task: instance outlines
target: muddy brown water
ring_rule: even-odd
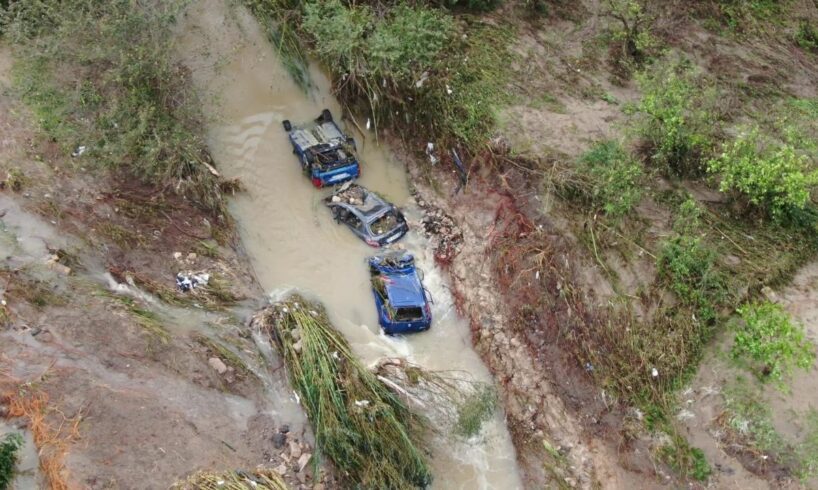
[[[274,296],[296,289],[323,302],[336,326],[342,331],[360,357],[369,365],[386,356],[402,356],[429,369],[455,371],[482,381],[491,381],[491,375],[471,347],[468,323],[456,313],[445,278],[435,266],[426,240],[414,230],[401,242],[415,254],[425,274],[424,282],[435,300],[432,310],[434,321],[431,331],[403,338],[390,338],[380,332],[364,259],[375,252],[345,228],[336,224],[320,201],[329,191],[315,189],[302,174],[281,124],[285,118],[297,123],[313,119],[326,107],[338,118],[342,113],[336,100],[331,96],[328,78],[314,66],[309,67],[314,87],[306,93],[293,82],[250,14],[221,0],[205,0],[197,3],[187,14],[182,25],[180,48],[198,86],[204,91],[208,116],[213,117],[209,142],[220,169],[229,177],[238,177],[247,190],[231,199],[230,209],[261,285]],[[521,487],[514,449],[501,412],[496,414],[473,439],[465,441],[444,435],[437,436],[432,460],[436,488],[483,488],[512,489]],[[411,201],[404,169],[389,157],[388,149],[375,143],[373,134],[355,134],[362,163],[361,184],[378,192],[403,208],[416,231],[419,213]]]

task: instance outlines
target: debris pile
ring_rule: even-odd
[[[179,272],[176,276],[177,287],[183,292],[187,292],[200,286],[207,286],[210,279],[210,274],[203,272]]]
[[[172,490],[288,490],[287,486],[278,473],[271,470],[257,469],[252,471],[236,470],[221,472],[201,471],[191,476],[184,481],[178,482],[171,487]]]
[[[292,385],[313,426],[317,450],[331,458],[342,479],[351,486],[359,488],[406,488],[427,486],[432,480],[423,439],[427,432],[425,420],[411,412],[406,403],[373,373],[360,364],[353,354],[347,341],[331,324],[322,306],[294,295],[286,300],[267,307],[254,317],[251,324],[254,328],[269,335],[284,359]]]
[[[347,183],[334,193],[331,199],[332,202],[337,203],[346,203],[355,206],[362,206],[367,196],[367,191],[362,187],[358,185]]]
[[[426,201],[419,196],[415,195],[416,202],[423,211],[424,215],[422,219],[422,223],[425,234],[434,241],[435,260],[442,265],[448,265],[459,254],[463,240],[463,234],[459,227],[452,218],[440,208]]]

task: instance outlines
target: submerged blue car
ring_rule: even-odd
[[[360,167],[356,154],[356,147],[354,139],[344,134],[334,121],[331,112],[325,108],[318,118],[311,123],[294,128],[289,120],[284,120],[282,124],[293,147],[293,152],[298,156],[303,170],[314,186],[319,188],[344,183],[360,176]]]
[[[430,328],[432,319],[428,295],[422,284],[419,272],[415,267],[414,258],[410,253],[389,253],[368,258],[372,287],[379,318],[379,322],[385,333],[390,335],[425,331]]]

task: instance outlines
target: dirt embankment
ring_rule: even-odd
[[[704,482],[680,481],[672,469],[658,462],[657,453],[667,442],[645,432],[644,412],[624,404],[593,381],[595,365],[579,365],[577,334],[590,332],[610,319],[605,316],[611,301],[628,303],[640,315],[648,316],[661,300],[642,294],[656,282],[655,249],[671,234],[675,209],[655,198],[670,187],[681,189],[704,206],[723,205],[729,199],[703,180],[668,181],[658,177],[635,210],[634,229],[621,229],[596,244],[588,225],[595,215],[573,209],[551,193],[561,168],[569,168],[597,140],[624,138],[627,119],[622,108],[641,97],[636,81],[615,80],[598,40],[606,29],[599,2],[584,2],[591,13],[579,22],[555,21],[525,29],[515,50],[521,57],[518,84],[530,87],[518,104],[506,109],[500,117],[500,162],[477,159],[467,163],[471,177],[461,193],[452,163],[440,162],[430,172],[428,162],[419,160],[406,163],[417,184],[417,198],[451,216],[464,238],[457,255],[446,261],[463,313],[472,321],[473,341],[502,388],[506,411],[522,468],[530,487],[570,486],[616,488],[649,488],[680,485],[721,488],[762,488],[795,482],[773,466],[758,472],[729,453],[729,443],[708,441],[719,428],[712,424],[697,431],[684,421],[694,399],[720,399],[718,389],[699,378],[692,381],[692,390],[682,390],[679,405],[680,434],[696,448],[702,448],[713,472]],[[755,95],[772,89],[776,79],[789,97],[815,97],[814,58],[793,51],[787,40],[741,38],[707,31],[692,17],[673,18],[662,15],[656,22],[656,32],[671,54],[681,53],[734,97],[746,90]],[[705,403],[709,422],[721,415],[719,404]],[[735,107],[750,110],[760,100],[746,98]],[[714,368],[708,356],[704,361],[705,369]],[[802,308],[789,304],[796,315]],[[526,160],[545,164],[526,166]],[[808,389],[811,384],[794,380]]]
[[[40,452],[40,481],[54,488],[164,488],[198,469],[280,468],[295,489],[307,482],[310,469],[293,469],[302,453],[310,453],[303,417],[292,399],[285,379],[261,355],[243,321],[245,315],[264,297],[224,217],[212,217],[178,196],[139,184],[131,176],[103,171],[75,151],[74,157],[55,141],[45,139],[33,126],[34,116],[20,103],[9,84],[10,53],[4,48],[0,52],[0,174],[2,178],[0,247],[3,251],[0,339],[0,392],[4,413],[17,428],[31,430]],[[185,293],[176,288],[177,272],[209,273],[209,284]]]

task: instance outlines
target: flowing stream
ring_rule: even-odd
[[[228,178],[238,177],[247,190],[230,200],[230,212],[237,222],[242,240],[261,285],[272,294],[295,288],[323,301],[333,321],[365,363],[370,364],[385,356],[400,356],[431,370],[460,371],[478,380],[491,382],[491,375],[472,348],[468,323],[457,314],[445,277],[435,265],[426,239],[417,232],[419,213],[410,196],[404,168],[390,158],[388,148],[376,145],[372,134],[355,134],[363,167],[360,183],[403,207],[414,229],[401,242],[414,254],[425,274],[424,283],[434,298],[432,327],[429,332],[400,338],[386,337],[379,329],[365,259],[375,252],[344,227],[336,224],[320,200],[330,191],[315,189],[303,175],[280,122],[289,118],[294,124],[311,120],[328,107],[339,120],[342,111],[331,94],[328,78],[315,66],[309,67],[314,87],[306,93],[292,80],[256,22],[243,9],[223,0],[200,0],[189,9],[182,23],[179,46],[198,86],[204,94],[205,111],[210,119],[209,143],[219,167]],[[521,487],[514,448],[500,411],[482,427],[480,434],[466,441],[444,434],[436,436],[433,455],[434,487],[449,489],[512,489]],[[349,132],[352,125],[340,123]]]

